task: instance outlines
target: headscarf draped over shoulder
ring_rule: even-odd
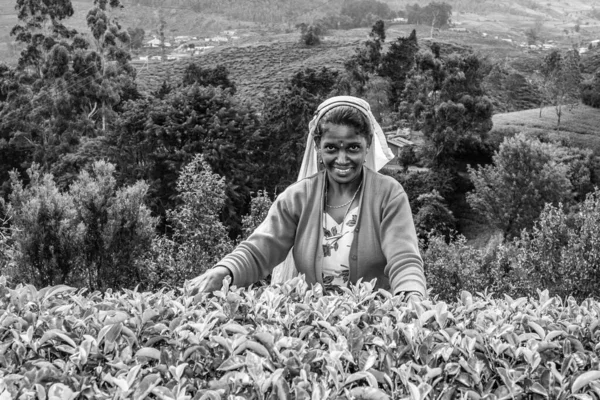
[[[364,113],[370,122],[372,127],[373,136],[371,144],[371,151],[368,152],[365,162],[366,166],[374,171],[378,171],[390,161],[394,156],[389,148],[384,134],[379,124],[372,113],[369,104],[365,100],[351,96],[337,96],[328,99],[319,105],[312,120],[309,122],[309,131],[305,151],[299,173],[298,177],[298,181],[310,176],[318,172],[318,164],[317,151],[314,139],[314,133],[321,118],[331,109],[340,106],[349,106],[354,107]],[[291,249],[285,261],[277,266],[273,269],[271,282],[282,284],[298,274],[293,259],[292,251]]]

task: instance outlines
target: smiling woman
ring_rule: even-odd
[[[396,294],[426,296],[426,289],[422,261],[418,248],[418,242],[407,195],[397,180],[377,173],[392,157],[382,131],[364,100],[348,96],[338,96],[330,99],[321,104],[309,126],[310,133],[298,181],[278,196],[264,221],[247,240],[243,242],[213,268],[190,282],[200,291],[208,292],[220,289],[224,278],[229,275],[237,286],[245,286],[256,282],[272,273],[274,268],[285,260],[274,272],[272,282],[280,283],[299,273],[304,274],[307,282],[345,286],[356,281],[376,279],[376,287],[389,290]]]

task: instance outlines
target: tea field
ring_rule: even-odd
[[[184,289],[151,293],[132,290],[87,293],[63,285],[38,289],[31,286],[7,287],[5,281],[0,282],[0,399],[308,399],[530,399],[600,399],[600,303],[588,299],[579,304],[573,300],[549,297],[547,292],[540,292],[536,298],[513,298],[463,292],[457,301],[450,304],[432,299],[407,302],[384,291],[374,291],[369,281],[335,293],[324,292],[321,286],[309,287],[300,276],[281,286],[265,286],[243,290],[226,285],[212,295],[195,295]]]
[[[511,130],[515,132],[523,132],[527,134],[547,134],[549,138],[567,140],[577,147],[593,149],[596,153],[600,152],[600,114],[597,109],[579,103],[569,111],[569,107],[563,107],[560,129],[557,129],[557,116],[554,107],[545,107],[542,111],[541,118],[539,108],[493,115],[493,121],[494,127],[492,131]]]

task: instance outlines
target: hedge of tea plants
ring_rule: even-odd
[[[0,278],[0,399],[408,399],[600,399],[599,340],[600,304],[590,299],[580,303],[550,297],[543,291],[535,298],[497,298],[465,292],[452,304],[434,300],[408,301],[374,289],[370,281],[333,293],[306,284],[300,277],[281,285],[242,289],[225,286],[213,295],[192,295],[184,290],[151,292],[125,291],[87,294],[64,285],[37,289],[32,286],[9,287]]]

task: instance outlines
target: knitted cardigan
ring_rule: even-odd
[[[363,186],[359,205],[360,209],[353,242],[350,250],[349,273],[350,282],[355,283],[361,277],[365,282],[377,277],[376,287],[391,290],[395,294],[403,292],[418,292],[425,297],[426,287],[422,261],[418,247],[418,242],[407,195],[401,185],[394,179],[363,167]],[[326,172],[320,172],[293,184],[277,197],[263,223],[231,253],[223,258],[217,265],[226,266],[232,273],[233,283],[239,286],[246,286],[267,277],[274,267],[283,261],[292,247],[294,260],[299,273],[304,274],[308,283],[322,283],[323,237],[322,221]]]

